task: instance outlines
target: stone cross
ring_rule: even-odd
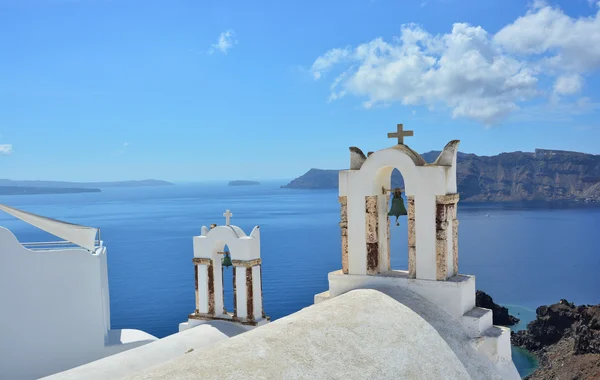
[[[223,215],[226,219],[226,225],[229,226],[230,224],[230,219],[232,215],[233,217],[233,214],[229,211],[231,210],[226,210],[226,211]]]
[[[403,128],[403,124],[397,124],[397,131],[393,133],[388,133],[388,138],[398,138],[398,144],[400,144],[404,145],[404,137],[413,136],[414,136],[414,131],[404,131]]]

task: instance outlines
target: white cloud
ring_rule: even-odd
[[[13,154],[13,148],[12,144],[0,144],[0,155],[10,155],[12,152]]]
[[[123,147],[128,147],[130,145],[129,142],[124,142],[123,145]]]
[[[212,45],[211,49],[209,51],[210,54],[217,50],[225,54],[232,48],[234,44],[237,44],[237,40],[234,40],[235,35],[234,31],[230,29],[220,34],[219,38],[217,43]]]
[[[555,94],[560,95],[572,95],[580,92],[583,85],[583,78],[578,74],[573,74],[569,75],[565,74],[558,77],[554,85],[554,90]]]
[[[547,54],[547,58],[543,62],[548,69],[587,71],[597,69],[600,65],[600,8],[594,16],[588,17],[572,18],[565,14],[561,9],[547,5],[529,10],[525,16],[519,18],[513,23],[505,27],[496,34],[494,40],[505,48],[510,53],[533,56]]]
[[[454,118],[467,118],[489,125],[498,123],[528,100],[544,95],[572,95],[580,92],[583,85],[583,73],[600,68],[600,11],[592,17],[570,18],[559,9],[551,7],[538,0],[532,6],[525,16],[506,26],[495,35],[491,35],[481,27],[462,23],[455,23],[450,33],[433,36],[415,24],[402,25],[399,36],[388,42],[378,38],[354,47],[332,49],[316,59],[311,68],[313,77],[317,80],[334,68],[342,67],[342,72],[332,81],[330,99],[334,100],[350,94],[366,98],[365,107],[398,102],[405,105],[423,105],[429,108],[448,108]],[[554,89],[539,89],[542,78],[554,78]]]
[[[346,59],[350,56],[351,52],[350,48],[345,48],[343,49],[337,48],[330,50],[320,57],[316,59],[312,66],[312,72],[315,79],[319,79],[321,76],[321,72],[326,71],[333,66],[341,62]]]

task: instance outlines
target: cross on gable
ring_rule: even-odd
[[[230,218],[234,215],[229,211],[231,210],[226,210],[226,211],[223,215],[226,219],[226,225],[229,226],[230,224]]]
[[[403,124],[397,124],[397,131],[393,133],[389,133],[387,134],[388,138],[397,138],[398,140],[398,144],[400,144],[404,145],[404,137],[413,136],[414,136],[414,131],[404,131],[403,128]]]

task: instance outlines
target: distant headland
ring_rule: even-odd
[[[251,186],[260,185],[260,182],[255,181],[243,180],[235,180],[229,182],[228,186]]]
[[[457,158],[457,172],[458,190],[462,200],[473,202],[489,202],[554,201],[600,202],[600,155],[553,150],[536,149],[535,152],[518,152],[504,153],[493,156],[480,156],[458,152]],[[307,173],[280,187],[291,189],[332,189],[338,187],[338,170],[310,169]],[[392,187],[404,187],[403,180],[397,170],[392,176]],[[432,151],[420,155],[428,162],[434,162],[440,153],[439,151]]]
[[[45,194],[67,194],[80,193],[101,192],[101,188],[134,187],[173,186],[174,184],[165,181],[149,179],[150,180],[139,180],[107,182],[75,182],[53,181],[22,180],[24,181],[4,179],[0,179],[0,195],[22,195]]]

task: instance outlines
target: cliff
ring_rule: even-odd
[[[326,170],[313,168],[303,175],[293,180],[287,185],[280,187],[285,188],[310,189],[322,189],[337,188],[339,180],[338,175],[339,170]]]
[[[549,306],[541,306],[536,311],[537,316],[535,320],[529,323],[526,330],[511,334],[511,341],[513,345],[525,348],[534,353],[539,361],[539,368],[532,374],[526,378],[531,380],[546,379],[600,379],[600,305],[577,306],[565,300],[561,300],[559,303]]]
[[[600,202],[600,155],[561,151],[537,149],[534,153],[522,152],[503,153],[495,156],[478,156],[474,154],[459,153],[457,159],[457,170],[458,190],[461,195],[461,200],[494,202],[509,201],[569,201]],[[336,188],[338,183],[338,170],[327,170],[311,169],[308,173],[281,187],[312,189]],[[404,187],[403,180],[398,171],[394,171],[392,178],[392,186]],[[432,151],[421,155],[428,162],[434,162],[440,152]]]

